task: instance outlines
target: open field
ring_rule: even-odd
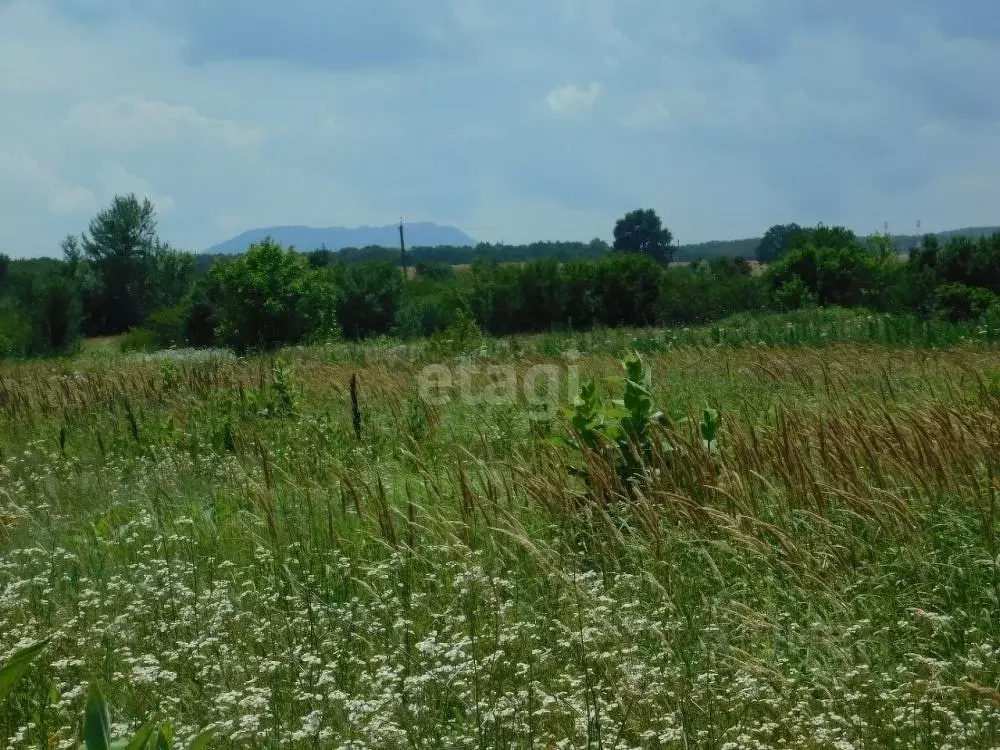
[[[218,350],[123,356],[112,346],[86,348],[77,358],[0,366],[0,663],[25,644],[51,635],[47,650],[0,708],[0,747],[72,747],[89,681],[103,682],[117,735],[152,719],[172,720],[179,746],[210,724],[218,729],[213,747],[502,747],[699,748],[1000,747],[1000,543],[997,513],[1000,472],[1000,349],[983,330],[831,311],[673,331],[602,331],[467,342],[335,344],[243,359]],[[610,403],[626,349],[638,349],[651,376],[651,402],[669,418],[649,427],[649,447],[629,481],[611,453],[558,447],[550,438],[571,433],[566,418],[542,419],[532,403],[474,403],[455,392],[433,405],[420,395],[429,364],[443,365],[459,380],[461,366],[496,366],[522,384],[533,366],[554,365],[564,403],[574,377],[597,378]],[[357,376],[361,440],[356,438],[349,392],[351,375]],[[707,407],[719,413],[718,434],[702,432]],[[472,377],[470,394],[487,393],[485,381]]]

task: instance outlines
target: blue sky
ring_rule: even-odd
[[[889,225],[895,231],[1000,223],[1000,16],[991,0],[843,0],[837,4],[793,0],[401,0],[0,0],[0,249],[12,255],[55,254],[65,233],[79,231],[115,193],[135,191],[157,202],[162,236],[179,246],[197,251],[249,228],[278,224],[339,225],[384,224],[405,218],[454,224],[487,241],[609,238],[615,218],[633,207],[654,207],[681,243],[757,235],[777,221],[844,223],[863,233]]]

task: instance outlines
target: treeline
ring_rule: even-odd
[[[422,261],[430,261],[454,265],[470,265],[478,260],[496,260],[502,264],[552,258],[562,261],[598,259],[614,250],[612,245],[598,237],[588,242],[536,242],[519,245],[482,242],[474,246],[453,246],[415,247],[406,249],[407,262],[412,266]],[[759,237],[678,245],[672,248],[672,260],[689,262],[720,257],[754,259],[765,261],[771,260],[767,250],[762,258],[759,254],[762,245],[771,240]],[[298,249],[309,254],[315,264],[325,265],[333,255],[346,262],[390,261],[399,263],[400,247],[367,246],[362,248],[350,247],[339,250],[303,248]],[[991,235],[1000,229],[987,227],[943,232],[935,235],[940,243],[956,237],[976,238]],[[899,254],[907,254],[921,243],[923,237],[912,235],[893,235],[892,240]],[[217,254],[201,254],[196,257],[196,270],[199,274],[207,272],[215,260],[229,256]],[[781,225],[771,229],[786,229]]]
[[[301,253],[266,239],[241,255],[218,257],[200,274],[194,256],[175,251],[157,237],[154,207],[130,196],[119,198],[92,221],[87,232],[63,242],[64,260],[12,260],[0,256],[0,356],[31,356],[72,350],[82,336],[124,335],[123,346],[141,349],[174,346],[225,346],[241,351],[342,338],[354,340],[383,335],[407,339],[476,330],[495,335],[609,326],[682,325],[710,322],[738,312],[799,309],[817,306],[857,307],[959,321],[986,319],[1000,326],[1000,232],[990,237],[955,236],[943,243],[930,234],[903,260],[891,235],[860,238],[844,227],[774,227],[757,251],[771,260],[760,273],[744,260],[718,257],[679,267],[668,264],[673,254],[670,234],[651,209],[630,212],[615,225],[615,243],[587,260],[557,255],[507,264],[490,255],[473,258],[468,268],[456,269],[453,248],[435,248],[439,255],[407,253],[416,275],[404,279],[399,252],[368,256],[322,251]]]
[[[606,241],[596,238],[588,243],[551,241],[517,245],[481,243],[475,246],[440,246],[407,248],[405,252],[407,264],[412,267],[420,263],[430,262],[451,265],[470,265],[479,260],[495,260],[506,263],[552,258],[562,261],[590,259],[597,259],[611,252],[612,248]],[[299,248],[309,256],[310,262],[314,267],[328,265],[335,260],[350,263],[381,261],[401,264],[401,248],[388,248],[380,246],[367,246],[362,248],[351,247],[338,250],[322,248],[310,250]],[[206,272],[216,260],[223,260],[231,256],[215,254],[201,254],[196,257],[196,271],[200,274]]]

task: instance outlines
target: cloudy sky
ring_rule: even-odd
[[[161,235],[179,246],[197,251],[246,229],[277,224],[337,225],[388,224],[399,218],[452,223],[487,241],[609,238],[615,217],[634,207],[655,207],[680,243],[758,235],[774,222],[843,223],[857,230],[914,230],[1000,223],[1000,16],[991,0],[843,0],[837,4],[797,0],[93,0],[0,0],[0,249],[12,255],[54,254],[63,235],[77,231],[117,192],[148,194],[159,207]]]

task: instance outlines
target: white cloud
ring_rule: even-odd
[[[90,189],[64,180],[52,169],[41,164],[28,155],[0,152],[0,181],[11,180],[32,192],[43,200],[50,212],[57,214],[70,214],[93,209],[97,203],[96,195]]]
[[[555,113],[561,115],[576,115],[589,110],[593,108],[602,90],[602,85],[598,83],[592,83],[586,87],[570,84],[553,89],[546,98],[547,105]]]
[[[263,139],[262,131],[227,120],[205,117],[190,106],[130,97],[122,97],[110,101],[100,102],[85,102],[72,107],[63,125],[89,138],[118,147],[135,147],[186,138],[199,138],[234,148],[244,148],[259,145]]]
[[[158,214],[162,216],[171,212],[175,207],[176,203],[170,195],[159,194],[147,180],[132,173],[122,165],[117,163],[110,163],[102,170],[101,179],[101,197],[103,203],[109,203],[114,196],[133,193],[141,199],[148,198],[155,206]]]

